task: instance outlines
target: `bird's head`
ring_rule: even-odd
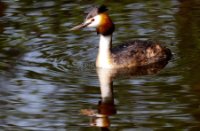
[[[107,10],[106,6],[103,5],[97,8],[97,7],[92,8],[89,12],[84,22],[81,24],[72,28],[71,30],[76,30],[87,27],[96,28],[97,33],[100,34],[105,35],[109,35],[113,33],[115,28],[115,27],[107,12],[108,8]]]

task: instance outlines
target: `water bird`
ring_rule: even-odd
[[[144,66],[158,62],[163,61],[168,61],[171,57],[172,55],[170,49],[166,48],[167,47],[162,46],[157,42],[152,41],[148,40],[147,41],[141,40],[133,40],[125,43],[116,47],[112,48],[112,35],[115,29],[115,26],[107,12],[108,10],[106,6],[104,5],[99,6],[101,7],[94,7],[91,9],[86,17],[85,21],[81,24],[70,29],[71,30],[76,30],[87,27],[96,28],[96,32],[100,36],[98,53],[96,61],[96,66],[102,68],[111,68],[109,69],[118,68],[129,68],[139,66]]]

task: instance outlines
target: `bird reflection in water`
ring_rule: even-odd
[[[113,80],[116,78],[121,77],[125,77],[130,78],[134,76],[149,75],[155,74],[159,72],[161,69],[165,67],[168,62],[166,61],[162,61],[160,62],[145,66],[131,68],[115,69],[111,69],[97,68],[97,72],[100,84],[101,98],[101,99],[99,102],[97,107],[97,111],[95,110],[89,109],[85,109],[81,110],[81,114],[85,115],[90,117],[90,125],[93,126],[99,127],[102,129],[101,130],[105,131],[109,130],[110,123],[109,116],[114,115],[118,112],[117,111],[115,107],[113,89]]]

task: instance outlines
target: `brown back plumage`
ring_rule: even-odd
[[[164,60],[168,60],[172,57],[171,52],[168,48],[163,47],[159,44],[155,42],[151,41],[133,40],[135,41],[131,41],[114,48],[111,50],[112,54],[112,56],[113,64],[117,66],[122,67],[142,66],[154,63],[160,61]]]

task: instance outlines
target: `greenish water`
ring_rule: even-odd
[[[98,46],[98,37],[94,31],[90,29],[85,29],[81,31],[71,32],[68,30],[73,26],[82,22],[84,18],[84,10],[95,4],[102,4],[101,0],[95,3],[91,1],[70,1],[64,0],[52,1],[48,0],[44,1],[34,0],[4,0],[0,2],[0,113],[0,130],[17,131],[27,130],[40,131],[59,131],[66,130],[73,131],[80,130],[82,131],[103,130],[107,129],[90,125],[90,117],[79,112],[84,109],[90,109],[97,111],[98,107],[98,103],[101,99],[100,84],[98,75],[94,67]],[[111,125],[107,128],[113,131],[118,130],[123,131],[142,130],[146,131],[157,130],[196,130],[200,129],[200,55],[200,4],[198,0],[132,0],[134,1],[126,0],[122,1],[108,1],[104,2],[109,8],[109,13],[116,25],[116,29],[113,40],[114,46],[130,39],[152,39],[160,41],[164,45],[170,48],[174,55],[173,59],[161,70],[155,74],[128,77],[122,76],[113,80],[114,106],[116,113],[108,115]]]

